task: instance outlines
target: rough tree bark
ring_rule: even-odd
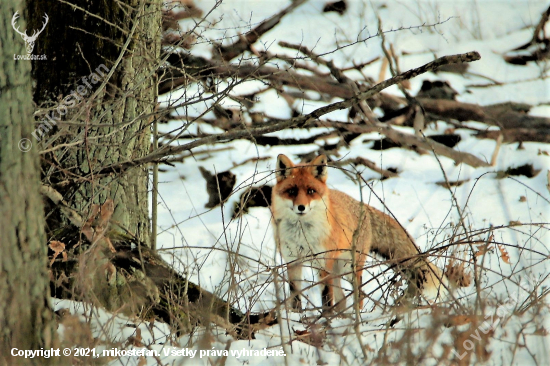
[[[2,50],[0,68],[0,229],[1,236],[0,243],[0,314],[0,364],[6,365],[19,364],[57,364],[61,361],[57,358],[11,359],[11,348],[27,350],[56,347],[57,341],[52,312],[48,305],[49,278],[47,269],[43,207],[39,189],[38,149],[32,146],[28,152],[21,152],[29,147],[30,140],[23,141],[22,138],[31,139],[33,112],[31,86],[31,65],[29,61],[14,61],[13,54],[26,55],[25,44],[21,38],[11,27],[11,18],[17,10],[21,14],[23,4],[18,0],[6,0],[0,8],[0,42]],[[19,25],[24,26],[24,19],[19,19]]]
[[[91,2],[72,2],[61,0],[27,0],[28,8],[29,30],[42,26],[43,14],[48,14],[50,21],[36,42],[35,53],[47,55],[47,61],[37,61],[33,63],[32,75],[36,82],[34,99],[39,108],[39,121],[48,126],[38,133],[42,151],[42,181],[59,190],[67,205],[85,216],[105,202],[113,202],[114,213],[109,216],[109,227],[101,227],[134,238],[137,242],[149,245],[150,230],[148,208],[148,166],[140,166],[122,173],[96,177],[93,172],[106,165],[144,156],[150,149],[150,125],[157,98],[155,72],[158,67],[161,25],[160,1],[135,0]],[[66,241],[82,228],[75,227],[51,200],[46,200],[46,231],[49,239],[63,242],[69,252],[79,258],[71,269],[75,273],[79,273],[78,286],[71,289],[110,309],[118,308],[123,305],[121,284],[109,263],[108,254],[112,248],[107,241],[97,238],[92,250],[82,251],[79,239],[71,243]]]
[[[36,84],[34,100],[41,109],[39,121],[49,120],[49,128],[42,128],[37,135],[41,138],[43,184],[40,189],[46,200],[46,225],[48,239],[62,242],[68,255],[67,262],[60,256],[53,259],[51,289],[56,297],[66,297],[92,302],[110,309],[148,316],[153,314],[172,324],[178,332],[187,331],[197,323],[206,324],[213,322],[226,328],[232,334],[248,337],[253,330],[243,323],[271,323],[270,317],[243,314],[212,294],[191,283],[174,271],[157,255],[146,247],[150,243],[147,188],[148,165],[140,165],[130,169],[105,171],[105,167],[141,158],[150,151],[150,125],[157,101],[156,76],[159,61],[161,22],[160,0],[151,1],[139,0],[70,3],[64,0],[29,0],[28,16],[34,20],[29,29],[41,26],[43,13],[47,13],[51,20],[35,45],[35,53],[47,55],[48,60],[33,63],[33,74]],[[86,90],[78,105],[71,106],[65,100],[80,87]],[[95,84],[92,75],[102,63],[108,70]],[[53,125],[51,115],[61,119]]]
[[[50,21],[36,43],[37,53],[47,55],[48,61],[33,62],[33,76],[36,81],[34,100],[39,107],[57,107],[61,100],[82,86],[85,94],[79,104],[61,119],[73,121],[69,127],[60,122],[42,136],[42,147],[46,149],[65,143],[77,143],[72,147],[58,149],[44,155],[45,180],[55,185],[78,212],[87,212],[91,203],[101,203],[110,198],[115,203],[114,221],[144,243],[149,243],[150,228],[147,202],[148,172],[146,167],[136,168],[123,174],[95,179],[93,173],[98,167],[143,156],[150,147],[150,118],[155,106],[157,93],[154,73],[158,65],[161,25],[160,0],[151,1],[137,0],[90,2],[73,2],[61,0],[28,0],[29,28],[33,30],[42,24],[42,14],[49,14]],[[58,229],[63,218],[55,214],[47,216],[47,225],[52,232]],[[100,76],[101,82],[92,79],[94,73]],[[60,116],[59,108],[52,112],[56,118]],[[111,74],[99,65],[105,65]]]

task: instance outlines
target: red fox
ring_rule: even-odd
[[[287,156],[279,154],[276,167],[277,182],[272,192],[272,210],[275,238],[278,248],[288,265],[288,273],[290,285],[292,306],[295,310],[301,310],[301,298],[302,266],[304,261],[310,261],[313,267],[319,267],[321,280],[325,287],[323,294],[323,306],[327,308],[337,304],[340,311],[345,307],[344,294],[340,282],[343,273],[351,273],[351,250],[355,248],[355,256],[357,284],[361,285],[362,269],[368,253],[373,252],[389,260],[396,270],[403,274],[408,283],[407,293],[418,294],[425,291],[431,296],[447,293],[449,282],[440,269],[419,256],[420,252],[409,235],[398,222],[386,214],[356,200],[344,193],[327,187],[327,158],[323,155],[316,157],[311,163],[294,165]]]

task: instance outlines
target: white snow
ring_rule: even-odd
[[[383,168],[396,168],[400,176],[380,181],[378,174],[362,166],[329,170],[328,186],[345,192],[395,216],[424,250],[449,244],[449,239],[464,240],[464,227],[472,233],[476,251],[489,238],[504,245],[511,262],[506,264],[497,246],[477,258],[483,269],[479,286],[488,303],[481,313],[481,323],[504,303],[519,308],[529,293],[544,294],[548,286],[550,201],[547,173],[550,162],[550,145],[540,143],[502,144],[495,167],[475,168],[430,153],[422,154],[406,149],[372,150],[368,140],[383,138],[374,132],[359,137],[332,159],[367,158]],[[530,40],[532,28],[548,4],[542,1],[348,1],[349,9],[344,15],[322,13],[323,1],[309,1],[284,18],[276,28],[262,37],[255,47],[290,56],[303,56],[278,45],[279,41],[299,43],[343,67],[382,56],[379,36],[356,43],[377,33],[377,16],[381,17],[383,30],[406,28],[384,35],[398,53],[401,71],[420,66],[437,56],[472,51],[481,52],[482,60],[471,64],[467,74],[428,73],[411,80],[412,92],[416,92],[424,80],[447,80],[460,94],[459,101],[485,105],[512,101],[537,105],[530,114],[549,117],[550,82],[540,76],[548,70],[548,63],[514,66],[504,62],[501,54]],[[297,163],[298,155],[317,151],[320,145],[336,143],[339,137],[306,145],[286,146],[262,146],[243,139],[222,146],[230,149],[208,154],[208,146],[199,148],[181,164],[164,167],[160,176],[159,235],[157,241],[163,256],[191,280],[231,302],[241,310],[254,312],[271,309],[289,290],[277,289],[273,276],[286,274],[272,237],[271,213],[268,208],[253,208],[239,219],[231,219],[234,206],[247,187],[274,183],[273,170],[277,155],[283,152]],[[354,316],[326,321],[313,309],[302,315],[326,330],[321,347],[294,340],[294,329],[304,330],[300,314],[281,312],[281,324],[258,332],[254,341],[236,341],[214,326],[208,350],[242,350],[283,349],[287,357],[250,356],[246,357],[208,357],[160,356],[162,364],[195,365],[217,362],[228,365],[319,365],[366,365],[386,351],[387,360],[404,360],[404,338],[422,364],[437,365],[437,358],[453,349],[453,330],[467,331],[468,326],[446,328],[441,323],[449,314],[434,315],[426,306],[403,314],[403,319],[393,329],[385,326],[396,314],[375,304],[373,300],[384,302],[383,291],[377,290],[365,303],[356,334]],[[545,330],[550,330],[548,298],[543,297],[539,304],[520,314],[501,307],[488,348],[492,353],[486,364],[501,365],[550,364],[550,354]],[[226,0],[215,10],[201,31],[201,36],[216,39],[244,33],[291,2],[281,1]],[[158,351],[168,346],[200,350],[205,329],[176,339],[167,326],[156,322],[154,330],[140,323],[144,344]],[[231,169],[238,179],[233,194],[221,208],[205,209],[208,198],[199,166],[216,173]],[[290,119],[293,107],[305,114],[328,103],[297,99],[292,106],[273,90],[258,94],[255,110],[273,118]],[[93,334],[121,345],[136,329],[126,327],[130,321],[95,309]],[[455,130],[463,139],[455,148],[490,162],[496,141],[475,138],[471,129]],[[541,171],[532,179],[521,175],[501,179],[498,172],[528,164]],[[197,117],[215,102],[211,100],[175,110],[171,115]],[[475,312],[476,289],[472,286],[455,292],[461,305]],[[269,135],[284,138],[302,138],[331,130],[319,128],[307,130],[284,130]],[[265,86],[256,80],[240,84],[232,95],[241,95],[262,90]],[[178,98],[210,96],[196,83],[186,91],[179,91]],[[377,80],[381,65],[381,59],[363,69],[365,74]],[[319,286],[313,286],[305,294],[315,306],[321,303]],[[440,122],[425,131],[426,135],[440,133],[453,126]],[[347,122],[347,111],[336,111],[322,118]],[[138,356],[115,359],[111,364],[138,365]],[[182,121],[173,121],[158,128],[166,133],[181,128]],[[444,189],[445,176],[450,181],[465,181],[462,185]],[[237,261],[232,280],[227,252]],[[382,269],[378,265],[362,277],[364,282]],[[215,2],[207,0],[196,3],[206,12]],[[472,85],[489,84],[488,77],[504,84],[481,88]],[[55,307],[76,307],[80,304],[60,300]],[[202,123],[199,130],[205,133],[221,132]],[[204,56],[207,46],[203,44],[190,52]],[[369,186],[354,180],[358,170]],[[175,102],[176,95],[162,97],[164,103]],[[369,283],[364,291],[376,290],[378,283]],[[317,281],[311,270],[306,273],[306,280]],[[224,108],[239,104],[226,98]],[[486,125],[473,122],[466,125],[487,129]],[[157,365],[157,361],[149,356],[146,365]],[[196,134],[198,126],[191,126],[188,132]],[[435,27],[417,26],[443,22]],[[184,20],[183,27],[190,26],[192,20]],[[338,51],[338,46],[357,42]],[[397,87],[386,90],[399,95]],[[437,264],[444,267],[444,259],[437,259]],[[471,364],[480,362],[472,355]],[[469,252],[468,244],[459,248]],[[108,323],[108,329],[96,330]],[[211,111],[205,118],[213,118]]]

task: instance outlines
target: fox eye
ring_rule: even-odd
[[[293,187],[286,190],[286,193],[290,196],[296,196],[298,192],[298,189],[295,187]]]
[[[316,192],[314,189],[310,188],[307,190],[307,192],[310,196],[311,195],[315,194]]]

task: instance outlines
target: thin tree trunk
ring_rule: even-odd
[[[16,11],[22,12],[21,1],[15,0],[5,0],[0,8],[0,43],[2,47],[0,70],[0,255],[0,327],[0,365],[24,364],[59,364],[60,360],[56,358],[46,359],[42,357],[27,359],[20,357],[14,359],[11,355],[13,347],[22,350],[33,350],[48,349],[57,345],[56,332],[51,309],[48,304],[49,296],[49,278],[47,264],[46,242],[44,232],[44,215],[42,201],[39,191],[38,151],[36,146],[30,146],[31,140],[33,113],[31,85],[31,61],[13,61],[14,55],[26,55],[25,44],[19,35],[12,29],[11,20]],[[25,27],[24,19],[18,19],[18,26]]]

